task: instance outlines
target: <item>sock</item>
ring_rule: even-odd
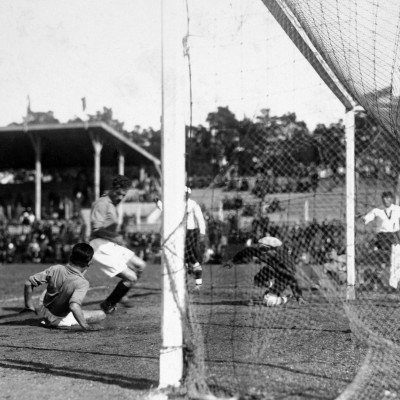
[[[116,286],[113,291],[107,298],[105,301],[111,305],[115,305],[116,304],[127,294],[130,289],[130,287],[128,287],[124,284],[122,280],[121,280]]]
[[[202,285],[202,270],[195,270],[193,274],[194,276],[196,285]]]

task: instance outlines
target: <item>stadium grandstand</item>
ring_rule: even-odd
[[[90,234],[89,213],[91,203],[99,197],[113,175],[117,174],[132,173],[137,175],[129,195],[131,203],[127,207],[127,213],[140,218],[138,211],[144,217],[153,212],[154,206],[151,202],[151,191],[157,190],[156,182],[160,172],[160,160],[135,143],[129,140],[107,124],[99,122],[84,123],[48,124],[25,126],[10,126],[0,128],[0,168],[1,172],[0,197],[0,219],[1,227],[0,262],[25,261],[45,261],[62,260],[68,253],[69,243],[79,238],[84,240]],[[141,202],[148,204],[140,207],[136,206]]]
[[[159,173],[160,169],[160,161],[152,155],[139,146],[125,138],[115,130],[103,123],[79,123],[77,124],[51,124],[28,126],[30,128],[14,126],[0,128],[0,136],[2,144],[0,151],[0,170],[15,169],[34,170],[35,214],[39,220],[41,216],[42,202],[41,178],[43,169],[51,169],[58,172],[62,169],[92,168],[94,200],[99,197],[101,188],[100,175],[101,167],[114,167],[115,172],[123,174],[126,166],[138,166],[153,165]],[[13,189],[8,191],[17,194]]]

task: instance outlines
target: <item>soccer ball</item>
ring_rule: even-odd
[[[288,298],[285,296],[278,296],[274,294],[270,293],[268,293],[263,296],[263,304],[268,307],[284,305],[285,304],[288,302]]]

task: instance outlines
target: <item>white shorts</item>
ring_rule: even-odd
[[[134,252],[124,247],[103,239],[93,239],[90,243],[94,250],[93,262],[93,266],[99,267],[105,274],[111,277],[115,276],[127,268],[128,268],[127,262],[134,256]]]
[[[80,325],[79,324],[71,311],[67,316],[63,317],[59,317],[51,313],[43,304],[44,297],[46,293],[46,289],[42,294],[39,301],[39,316],[46,319],[47,323],[51,326],[57,327],[68,327],[76,325]]]
[[[389,285],[394,288],[397,288],[400,280],[400,245],[398,244],[394,244],[393,246],[392,244],[391,261],[390,272]]]
[[[39,311],[39,315],[47,320],[47,322],[50,326],[59,327],[68,327],[76,325],[80,325],[79,324],[71,312],[65,317],[59,317],[52,314],[46,307],[42,306]]]

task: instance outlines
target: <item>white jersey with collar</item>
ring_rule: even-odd
[[[199,229],[200,234],[201,234],[205,235],[206,231],[206,226],[204,217],[201,209],[197,202],[189,198],[187,201],[187,228],[188,230]]]
[[[200,234],[206,235],[206,225],[204,217],[201,209],[197,202],[188,198],[186,207],[187,219],[186,223],[187,225],[187,229],[190,230],[199,229]],[[163,212],[163,204],[161,200],[156,200],[156,206]]]
[[[389,208],[383,209],[376,208],[372,210],[363,217],[365,224],[367,224],[375,220],[376,224],[376,233],[386,232],[396,232],[400,230],[400,206],[392,204]]]

